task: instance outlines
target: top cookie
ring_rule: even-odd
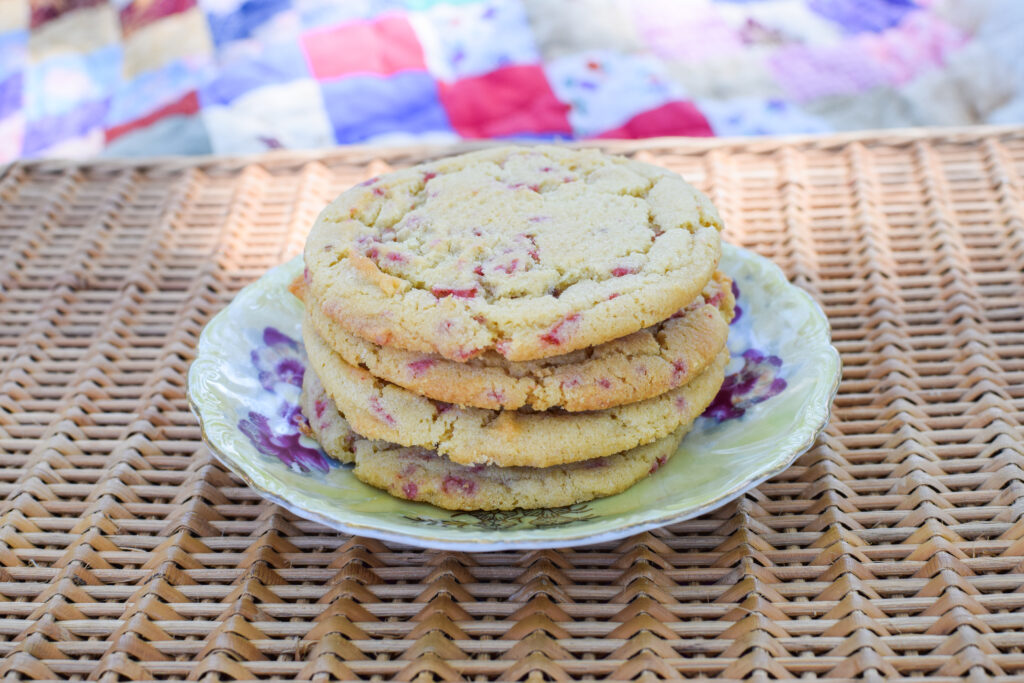
[[[512,361],[542,359],[616,339],[666,319],[697,296],[714,271],[720,256],[720,218],[706,197],[675,174],[663,169],[585,149],[502,147],[449,158],[375,178],[342,194],[319,215],[306,243],[309,302],[352,333],[378,344],[465,361],[491,349]]]

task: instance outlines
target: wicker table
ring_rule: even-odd
[[[727,224],[726,238],[771,258],[820,301],[832,322],[846,370],[831,423],[815,447],[788,471],[713,514],[613,544],[569,550],[474,555],[420,550],[340,535],[264,502],[210,458],[185,400],[185,376],[202,326],[239,288],[301,249],[305,232],[321,206],[345,186],[450,149],[349,149],[319,154],[276,154],[254,159],[198,159],[84,163],[30,162],[6,167],[0,180],[0,650],[4,678],[331,679],[494,679],[662,676],[957,679],[962,676],[1021,681],[1024,662],[1024,129],[1002,128],[768,141],[645,141],[608,147],[678,170],[712,195]]]

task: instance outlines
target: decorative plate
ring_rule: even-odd
[[[728,343],[733,356],[722,390],[667,464],[628,490],[612,497],[555,509],[478,512],[454,512],[394,498],[355,479],[349,466],[336,464],[299,430],[298,398],[306,360],[300,339],[302,304],[287,291],[287,285],[303,268],[300,257],[272,270],[244,290],[204,328],[188,380],[188,396],[210,449],[223,463],[266,498],[301,516],[345,532],[423,547],[479,551],[573,546],[614,540],[652,528],[690,519],[724,504],[786,468],[811,445],[827,421],[840,376],[840,358],[831,344],[829,322],[809,294],[788,283],[778,266],[742,248],[724,245],[721,268],[735,280],[738,305]]]

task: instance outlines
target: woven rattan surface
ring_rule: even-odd
[[[387,169],[446,152],[435,149],[350,150],[238,160],[210,159],[84,164],[41,162],[9,166],[0,180],[0,673],[8,679],[304,679],[493,680],[661,677],[873,679],[896,678],[1022,680],[1024,658],[1024,130],[976,130],[789,141],[620,143],[613,148],[679,171],[711,194],[727,224],[726,238],[771,258],[821,303],[831,320],[845,370],[831,425],[794,467],[715,513],[619,542],[579,549],[473,555],[408,548],[338,534],[264,502],[213,460],[186,405],[185,376],[204,323],[244,285],[299,251],[316,211],[341,189]]]

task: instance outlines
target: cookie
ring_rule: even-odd
[[[444,402],[495,410],[528,408],[541,411],[556,407],[572,412],[598,410],[647,399],[683,385],[702,372],[725,345],[736,302],[731,290],[731,280],[717,271],[697,299],[667,320],[623,338],[561,356],[517,363],[509,362],[491,351],[461,364],[434,354],[424,354],[376,345],[348,332],[313,306],[308,309],[309,319],[323,340],[349,364],[363,367],[375,376],[419,394]],[[302,279],[293,284],[292,291],[302,299]]]
[[[605,456],[654,441],[695,420],[711,402],[722,384],[729,351],[724,348],[706,370],[686,385],[647,400],[598,411],[571,413],[560,411],[535,412],[519,411],[495,411],[437,402],[377,378],[362,369],[347,363],[326,345],[306,317],[302,331],[311,370],[316,373],[354,430],[364,436],[407,446],[420,446],[435,450],[460,464],[492,464],[504,467],[516,466],[545,467]]]
[[[561,355],[623,337],[667,319],[701,293],[720,259],[720,218],[707,198],[677,175],[660,168],[590,150],[506,147],[457,156],[388,174],[349,189],[321,212],[304,246],[309,304],[355,335],[375,344],[465,361],[491,350],[513,362]]]
[[[307,372],[303,385],[302,408],[310,423],[312,437],[319,441],[329,456],[346,463],[355,462],[354,475],[363,482],[403,499],[425,502],[451,510],[501,510],[566,506],[621,492],[657,470],[675,453],[681,440],[692,425],[683,425],[667,436],[646,445],[602,458],[544,468],[522,467],[503,468],[490,465],[459,465],[436,453],[419,447],[408,447],[362,438],[353,432],[313,372]]]
[[[354,432],[346,420],[339,415],[336,405],[328,395],[316,373],[309,369],[304,372],[300,400],[300,409],[308,424],[299,423],[300,431],[317,441],[328,455],[344,464],[355,463],[355,441],[365,439]]]

